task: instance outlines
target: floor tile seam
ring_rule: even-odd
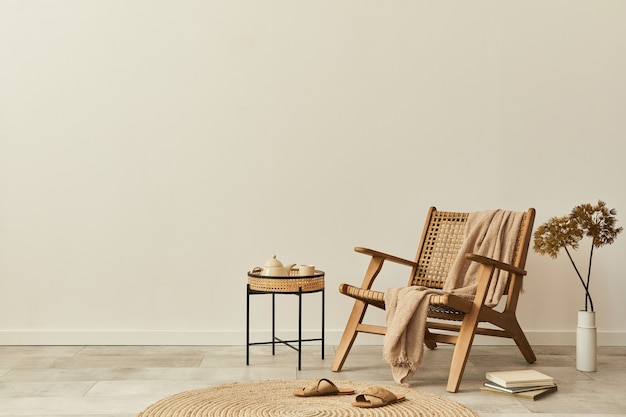
[[[91,386],[86,389],[81,396],[84,397],[88,397],[90,392],[97,386],[100,381],[98,380],[94,380],[96,381],[92,381]]]
[[[54,360],[51,361],[49,366],[45,366],[34,368],[35,369],[47,369],[60,367],[58,365],[68,361],[68,360],[72,360],[76,358],[79,354],[85,347],[81,345],[79,348],[70,355],[56,355]],[[35,357],[45,358],[49,356],[36,355]]]

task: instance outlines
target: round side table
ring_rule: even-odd
[[[261,275],[261,270],[255,270],[248,272],[247,294],[246,353],[246,365],[249,365],[249,348],[253,345],[272,345],[272,355],[275,355],[275,346],[277,342],[284,344],[298,352],[298,370],[301,370],[301,360],[302,342],[321,341],[321,358],[324,359],[324,289],[325,272],[316,270],[312,275],[300,276],[297,269],[292,269],[289,276],[269,276]],[[272,340],[264,342],[250,342],[250,295],[272,294]],[[297,295],[299,300],[298,305],[298,338],[291,340],[282,340],[276,337],[275,326],[275,298],[276,294],[284,294]],[[317,293],[321,291],[321,338],[302,339],[302,296],[306,294]],[[296,341],[297,347],[292,346]]]

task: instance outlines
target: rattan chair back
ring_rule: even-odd
[[[463,212],[454,212],[438,211],[433,208],[427,217],[416,258],[417,267],[409,285],[415,285],[439,289],[443,289],[446,279],[463,243],[467,221],[469,213]],[[524,248],[521,244],[527,225],[527,213],[524,213],[521,229],[517,231],[516,242],[512,264],[518,267],[524,264],[527,254],[519,249]]]

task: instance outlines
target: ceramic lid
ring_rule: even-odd
[[[283,265],[277,258],[276,260],[276,255],[273,255],[273,257],[265,263],[264,267],[270,267],[268,268],[275,267],[283,267]]]

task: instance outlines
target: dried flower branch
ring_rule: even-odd
[[[595,311],[589,289],[593,254],[594,248],[612,244],[618,235],[623,229],[622,227],[616,228],[616,209],[608,209],[603,201],[598,201],[598,205],[584,204],[575,207],[568,216],[558,217],[553,217],[539,227],[534,234],[534,250],[543,255],[549,255],[553,258],[557,257],[562,247],[568,256],[585,291],[585,310]],[[568,247],[574,250],[578,249],[580,240],[586,236],[592,238],[586,281],[582,276],[569,252]]]

